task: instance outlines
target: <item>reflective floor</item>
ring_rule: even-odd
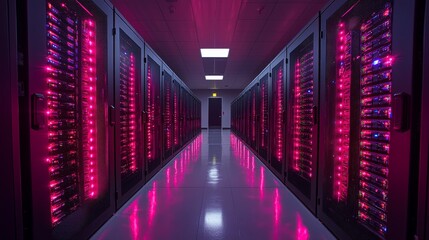
[[[240,140],[227,130],[203,130],[201,135],[197,138],[180,153],[149,182],[92,237],[92,239],[244,239],[294,239],[298,240],[315,239],[336,239],[297,199],[244,145]]]

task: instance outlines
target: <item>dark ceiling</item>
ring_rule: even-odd
[[[192,89],[242,89],[252,81],[257,75],[279,52],[318,12],[329,0],[112,0],[112,3],[149,44],[183,81]],[[201,59],[200,48],[213,48],[211,47],[230,48],[230,53],[228,59]],[[203,75],[207,74],[224,74],[224,81],[206,81]]]

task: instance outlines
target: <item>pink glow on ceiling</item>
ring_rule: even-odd
[[[170,1],[162,0],[112,0],[113,4],[158,54],[191,89],[243,89],[280,51],[318,12],[329,0],[219,0],[215,1],[185,0]],[[224,81],[210,82],[204,80],[205,71],[212,71],[207,67],[213,64],[203,63],[199,50],[203,47],[230,47],[230,55],[226,62],[226,66],[219,69],[224,72]]]

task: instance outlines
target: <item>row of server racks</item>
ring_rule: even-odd
[[[428,110],[429,98],[428,85],[429,11],[428,4],[423,1],[397,0],[365,0],[355,1],[335,0],[328,4],[243,91],[231,104],[232,131],[271,169],[310,211],[340,239],[429,239],[428,196]]]
[[[1,111],[0,146],[3,165],[0,174],[1,189],[5,193],[0,200],[1,219],[0,230],[3,239],[84,239],[90,236],[179,151],[200,132],[201,103],[181,80],[153,51],[110,3],[100,0],[51,0],[21,1],[7,0],[1,2],[1,65],[2,82],[1,101],[4,106]]]

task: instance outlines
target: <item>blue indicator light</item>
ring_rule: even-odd
[[[381,62],[381,61],[377,59],[373,61],[373,64],[374,66],[380,64]]]

